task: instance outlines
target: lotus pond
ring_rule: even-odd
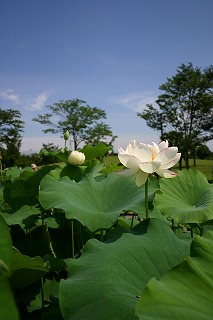
[[[86,160],[80,165],[69,164],[67,160],[70,152],[65,150],[54,153],[62,162],[57,165],[44,166],[35,171],[28,167],[21,169],[13,167],[1,172],[0,195],[0,319],[23,320],[39,319],[56,320],[95,320],[194,319],[211,320],[213,315],[213,186],[200,171],[192,169],[179,171],[176,177],[169,179],[149,175],[145,184],[137,187],[134,175],[124,177],[116,173],[123,168],[115,164],[105,165],[101,159],[108,149],[103,143],[95,147],[85,146],[82,151]]]

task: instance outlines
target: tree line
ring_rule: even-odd
[[[193,157],[195,162],[196,154],[204,155],[208,155],[208,149],[205,143],[213,139],[213,66],[211,65],[203,70],[189,62],[188,64],[181,64],[177,69],[175,75],[170,78],[158,88],[163,92],[158,97],[154,104],[148,104],[142,111],[137,113],[138,116],[145,120],[147,125],[153,129],[159,131],[160,136],[159,140],[168,140],[170,144],[178,147],[182,155],[180,162],[180,169],[182,166],[182,159],[184,159],[186,168],[189,168],[189,157]],[[105,110],[95,107],[90,107],[84,100],[76,99],[72,100],[60,100],[59,102],[46,106],[47,112],[32,119],[33,121],[46,126],[46,129],[42,130],[45,133],[61,133],[63,136],[66,131],[69,131],[74,150],[78,149],[81,142],[94,146],[101,142],[103,142],[112,147],[117,136],[113,134],[111,128],[102,120],[107,118]],[[9,167],[14,165],[20,156],[20,150],[24,128],[24,122],[21,118],[21,113],[17,110],[0,108],[0,155],[4,160],[5,166]]]
[[[109,125],[102,121],[102,119],[106,119],[106,113],[103,109],[89,106],[84,100],[76,99],[71,100],[60,100],[59,102],[46,106],[48,112],[43,115],[38,115],[37,118],[33,118],[32,121],[37,122],[48,127],[42,131],[45,133],[61,133],[62,137],[68,130],[75,151],[79,147],[80,143],[90,144],[91,146],[95,146],[99,143],[102,142],[111,147],[117,136],[113,134]],[[14,165],[20,156],[20,150],[24,126],[25,122],[21,120],[21,114],[19,110],[5,109],[0,108],[0,152],[1,156],[4,160],[3,162],[6,167]],[[54,149],[52,144],[44,145],[42,146],[49,148],[50,151]]]
[[[182,164],[182,159],[184,159],[186,168],[189,168],[189,157],[193,157],[195,160],[196,151],[198,147],[213,139],[213,66],[209,66],[203,70],[189,63],[187,64],[181,64],[178,68],[176,74],[170,78],[163,84],[159,88],[163,93],[159,95],[155,102],[155,106],[152,104],[147,104],[145,109],[137,115],[146,121],[146,124],[153,129],[159,131],[161,140],[167,139],[171,145],[179,146],[178,147],[182,155],[180,162],[180,169]]]

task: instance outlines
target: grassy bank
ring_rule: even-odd
[[[189,162],[190,168],[195,168],[204,173],[208,180],[211,181],[213,180],[212,168],[213,164],[213,160],[204,160],[196,159],[196,167],[193,166],[193,159],[190,159]],[[117,156],[108,156],[103,158],[104,162],[107,165],[113,163],[119,164],[119,160]],[[177,168],[178,168],[178,164],[174,167]],[[183,169],[184,167],[184,161],[183,163]]]

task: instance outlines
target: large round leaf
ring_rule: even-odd
[[[179,172],[179,176],[172,179],[161,179],[160,184],[160,192],[156,192],[155,200],[154,204],[156,205],[165,216],[170,217],[178,223],[202,223],[211,219],[213,219],[213,185],[209,184],[206,178],[202,173],[197,170],[184,170]]]
[[[103,156],[108,152],[110,148],[105,144],[104,143],[100,143],[94,147],[89,145],[85,145],[82,150],[83,153],[85,154],[86,160],[90,160]]]
[[[92,175],[88,175],[78,183],[72,181],[67,177],[63,177],[59,182],[49,175],[45,176],[41,183],[41,189],[39,199],[42,205],[45,209],[54,208],[64,209],[67,219],[75,219],[79,221],[91,231],[93,232],[99,229],[111,227],[123,210],[130,210],[143,213],[145,198],[144,186],[139,188],[135,185],[134,178],[130,177],[126,179],[110,172],[107,177],[98,182]],[[150,190],[149,197],[153,196],[157,188],[156,185],[150,182]]]
[[[5,221],[1,215],[0,213],[0,262],[0,273],[2,273],[5,269],[5,271],[8,270],[8,273],[11,265],[12,249],[12,241],[10,236],[10,232],[8,227]],[[2,269],[3,267],[4,265],[4,269]]]
[[[41,212],[39,208],[37,208],[34,206],[27,206],[27,205],[22,207],[14,213],[13,214],[5,212],[6,213],[2,213],[2,215],[7,223],[8,225],[12,225],[19,224],[22,228],[27,227],[25,228],[30,228],[34,226],[36,220],[38,220],[38,216]]]
[[[158,281],[153,278],[149,282],[143,293],[143,295],[136,308],[136,313],[141,320],[162,320],[169,319],[180,320],[178,319],[186,320],[190,319],[197,320],[211,320],[213,315],[213,253],[212,249],[213,241],[213,231],[207,231],[202,238],[198,236],[193,240],[191,252],[191,257],[185,258],[183,262],[169,271]]]
[[[18,309],[16,305],[15,301],[11,287],[9,280],[0,274],[0,319],[18,320],[20,319]]]
[[[81,320],[107,320],[111,319],[116,320],[133,320],[138,318],[134,315],[136,304],[145,286],[151,277],[155,276],[159,279],[165,272],[181,261],[185,256],[189,254],[189,243],[183,240],[177,239],[169,227],[163,222],[157,219],[152,219],[144,221],[132,229],[132,233],[125,231],[116,241],[109,243],[102,243],[94,239],[88,241],[84,252],[80,258],[76,260],[72,260],[69,266],[69,279],[60,281],[60,305],[64,319]]]
[[[18,310],[16,306],[10,283],[8,278],[10,273],[11,260],[12,254],[12,243],[9,229],[3,218],[2,218],[0,214],[0,319],[18,320],[19,318]]]
[[[18,289],[16,288],[21,288],[30,284],[36,281],[48,273],[50,268],[48,260],[46,263],[41,257],[37,256],[33,258],[30,257],[22,254],[15,248],[13,247],[12,263],[11,270],[11,283],[13,288]]]
[[[22,206],[27,205],[32,206],[38,204],[38,199],[39,187],[41,179],[52,170],[56,167],[55,165],[53,166],[45,166],[37,171],[31,171],[25,170],[21,171],[20,175],[11,180],[6,180],[4,183],[4,191],[3,189],[4,200],[10,207],[10,213],[14,212],[21,208]]]

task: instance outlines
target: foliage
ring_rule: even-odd
[[[161,140],[169,139],[170,145],[176,145],[182,154],[188,168],[189,153],[195,153],[196,147],[203,143],[212,139],[213,97],[212,93],[213,85],[213,67],[211,66],[203,70],[188,63],[187,65],[182,64],[178,67],[176,75],[168,78],[166,82],[159,87],[159,89],[165,92],[160,94],[156,100],[157,108],[150,104],[147,105],[147,109],[137,115],[144,119],[148,125],[155,130],[160,131]]]
[[[2,155],[3,161],[2,160],[4,168],[5,167],[9,167],[14,165],[15,164],[15,160],[19,157],[22,138],[21,134],[22,134],[24,126],[24,121],[20,120],[21,118],[21,114],[19,110],[8,109],[4,109],[0,108],[0,154]]]
[[[18,320],[19,318],[18,311],[12,291],[8,277],[10,272],[12,251],[12,242],[10,236],[9,229],[3,218],[0,215],[0,272],[0,318],[5,319]]]
[[[198,147],[196,151],[196,155],[197,155],[199,159],[205,159],[211,156],[211,152],[207,146],[206,145],[202,145]]]
[[[168,217],[173,219],[176,223],[189,223],[191,222],[199,224],[209,220],[213,219],[213,190],[212,185],[208,183],[206,177],[200,172],[196,170],[192,170],[188,171],[184,170],[184,171],[179,172],[179,176],[175,179],[167,179],[161,180],[160,185],[160,192],[156,192],[155,203],[162,213]],[[190,189],[187,187],[190,186]]]
[[[143,213],[145,204],[145,198],[140,194],[144,193],[144,186],[140,188],[137,188],[134,181],[134,178],[124,179],[114,174],[108,174],[105,178],[98,181],[94,178],[98,175],[90,173],[77,184],[69,179],[68,177],[64,177],[59,180],[47,175],[41,182],[40,201],[44,209],[55,208],[59,208],[63,210],[67,219],[75,219],[81,223],[85,227],[92,232],[96,232],[97,230],[110,228],[116,221],[123,210],[136,211],[134,212]],[[150,196],[154,195],[156,189],[156,185],[152,186],[152,182],[150,182]]]
[[[180,264],[178,264],[170,270],[158,281],[154,277],[149,281],[141,299],[140,300],[136,308],[136,313],[139,319],[164,319],[168,317],[176,320],[183,319],[187,319],[187,314],[190,314],[193,319],[198,319],[201,317],[206,320],[212,319],[212,309],[211,311],[213,300],[212,296],[213,280],[213,269],[209,267],[213,262],[212,246],[213,236],[213,232],[208,231],[202,238],[198,236],[193,239],[190,256],[186,257]]]
[[[64,319],[101,319],[106,320],[111,318],[128,320],[137,318],[134,314],[134,310],[138,300],[142,293],[149,279],[155,276],[159,279],[165,272],[178,263],[189,253],[189,244],[176,238],[173,233],[164,222],[157,219],[142,222],[130,231],[124,230],[120,230],[120,236],[115,242],[112,234],[104,244],[94,239],[88,241],[83,254],[80,259],[74,260],[70,263],[68,271],[70,277],[66,280],[62,280],[60,285],[61,305]]]
[[[87,160],[89,160],[93,159],[97,157],[98,154],[99,158],[104,156],[104,155],[108,153],[109,149],[109,148],[106,144],[102,143],[100,143],[94,147],[89,145],[85,145],[82,150],[82,151],[85,155]]]
[[[84,137],[84,141],[88,144],[92,146],[96,146],[97,145],[101,142],[103,142],[108,145],[112,147],[113,142],[114,142],[117,137],[113,135],[111,130],[110,127],[106,124],[102,122],[101,123],[97,123],[94,127],[88,128],[88,129]],[[107,143],[105,140],[106,137],[110,137],[112,139]]]
[[[16,166],[3,171],[0,191],[0,318],[16,320],[21,319],[42,319],[107,320],[111,318],[115,320],[158,319],[201,319],[210,319],[212,311],[212,283],[213,199],[212,186],[198,170],[183,170],[176,178],[170,179],[148,180],[148,205],[150,217],[145,219],[145,207],[146,192],[144,186],[136,187],[133,177],[124,178],[117,175],[115,171],[122,168],[114,164],[106,165],[102,160],[103,155],[107,153],[108,147],[103,144],[95,146],[85,146],[83,150],[86,159],[81,166],[70,165],[67,160],[70,153],[67,149],[46,151],[46,155],[50,155],[61,161],[59,164],[44,166],[35,171],[28,167],[21,170]]]
[[[47,108],[50,112],[43,115],[38,115],[38,117],[32,120],[48,126],[48,128],[42,131],[45,133],[56,133],[60,132],[64,135],[67,130],[70,134],[74,145],[74,150],[76,150],[81,142],[90,143],[92,142],[92,145],[96,145],[103,140],[110,138],[109,146],[110,146],[117,136],[113,136],[112,132],[109,126],[102,122],[98,121],[102,119],[106,119],[106,112],[99,108],[95,107],[91,107],[87,105],[85,101],[77,99],[72,100],[60,100],[59,102],[52,105],[48,105]],[[56,121],[52,120],[56,116]]]
[[[46,164],[50,164],[59,162],[59,158],[58,160],[57,157],[54,156],[54,153],[57,153],[59,150],[59,146],[56,146],[52,143],[44,144],[43,142],[42,147],[42,148],[39,155],[40,155],[41,159],[41,163],[42,165]],[[44,150],[51,153],[52,151],[53,155],[45,153]]]
[[[54,145],[53,143],[49,143],[45,144],[43,142],[42,148],[39,153],[33,153],[29,155],[25,154],[21,154],[17,160],[16,158],[15,165],[16,166],[20,168],[30,167],[33,163],[37,165],[38,166],[40,166],[48,164],[56,163],[60,161],[57,157],[54,156],[55,153],[59,152],[59,147]]]

